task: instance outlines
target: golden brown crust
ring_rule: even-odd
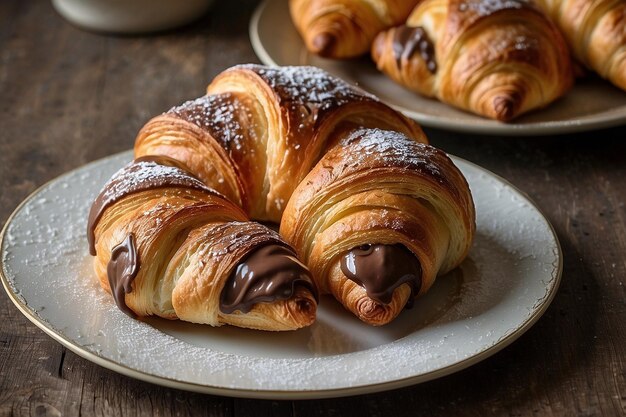
[[[347,58],[362,55],[368,51],[373,40],[379,31],[403,22],[419,0],[290,0],[289,5],[293,23],[303,38],[308,50],[323,57],[334,58]]]
[[[622,0],[536,0],[538,6],[548,14],[561,30],[575,58],[620,88],[626,91],[626,1]]]
[[[466,256],[474,229],[473,203],[465,180],[444,153],[421,143],[428,141],[418,125],[366,93],[318,69],[307,67],[270,68],[254,65],[236,66],[217,76],[208,88],[208,95],[178,106],[148,122],[136,137],[135,156],[157,154],[177,159],[208,187],[222,194],[188,189],[150,190],[119,201],[105,212],[96,228],[98,251],[96,269],[106,289],[106,267],[112,248],[132,232],[143,264],[134,282],[136,290],[125,295],[126,304],[139,315],[153,314],[213,325],[227,324],[269,330],[287,330],[309,325],[315,318],[316,300],[310,290],[298,287],[289,300],[255,304],[251,311],[226,314],[219,310],[219,298],[229,274],[250,250],[268,242],[281,242],[279,236],[258,223],[247,222],[247,218],[281,221],[281,233],[306,263],[321,290],[333,294],[362,320],[378,326],[393,320],[413,295],[425,293],[439,273],[453,268]],[[387,306],[370,299],[364,289],[346,277],[338,265],[338,254],[364,243],[402,244],[418,258],[422,271],[421,286],[414,291],[408,284],[396,288]]]
[[[251,218],[278,223],[288,200],[298,184],[336,138],[343,125],[378,127],[402,132],[418,141],[427,142],[426,138],[417,124],[363,91],[313,67],[283,67],[279,69],[255,65],[245,65],[231,68],[218,75],[208,87],[209,96],[185,104],[151,120],[140,132],[135,142],[135,155],[162,154],[181,160],[205,183],[244,207]],[[209,114],[219,113],[220,117],[209,117],[205,119],[184,118],[184,112],[180,108],[201,107]],[[210,165],[205,161],[216,161]]]
[[[427,71],[422,54],[416,53],[398,60],[394,53],[393,39],[399,28],[393,28],[378,35],[371,52],[379,69],[396,81],[419,93],[433,97],[462,109],[501,121],[508,121],[528,111],[546,106],[567,92],[573,83],[573,69],[566,45],[556,27],[536,8],[529,2],[521,0],[499,0],[495,1],[469,0],[425,0],[414,9],[406,24],[410,27],[424,29],[434,46],[437,70]]]
[[[399,314],[408,299],[406,286],[397,288],[392,303],[375,311],[373,301],[345,277],[338,267],[338,259],[344,253],[363,244],[402,244],[419,259],[422,270],[422,284],[417,296],[427,291],[438,274],[444,273],[457,266],[467,255],[475,230],[473,201],[464,177],[444,153],[430,146],[418,143],[394,132],[361,128],[350,133],[324,156],[295,191],[284,213],[280,233],[297,250],[316,278],[321,291],[331,293],[360,318],[374,325],[385,324]]]
[[[229,324],[243,327],[274,331],[283,330],[292,330],[310,325],[314,320],[317,302],[308,289],[297,287],[296,292],[288,300],[277,300],[270,303],[259,303],[254,305],[251,311],[244,313],[236,311],[228,315],[219,310],[220,298],[225,282],[241,259],[254,248],[270,243],[282,243],[281,239],[266,227],[258,223],[248,222],[229,222],[218,224],[208,224],[191,232],[173,257],[168,267],[168,271],[182,270],[172,294],[172,304],[179,318],[188,321],[214,325]]]
[[[390,303],[386,304],[380,303],[370,298],[367,294],[365,289],[347,278],[341,271],[338,261],[334,261],[329,269],[327,281],[328,291],[347,309],[364,322],[374,326],[379,326],[387,324],[393,320],[406,306],[411,296],[411,291],[409,285],[405,284],[397,288],[394,292]]]
[[[220,298],[223,288],[236,266],[247,254],[265,244],[275,243],[287,246],[277,234],[259,223],[248,222],[245,213],[237,206],[218,194],[198,190],[166,187],[131,193],[108,207],[98,222],[95,230],[97,254],[94,265],[102,287],[112,293],[107,267],[112,257],[112,250],[129,235],[133,236],[140,266],[138,273],[132,282],[132,291],[125,293],[122,303],[138,316],[156,315],[161,317],[219,326],[226,324],[272,331],[291,330],[310,325],[314,320],[317,303],[309,288],[296,287],[295,293],[286,300],[256,303],[248,313],[235,312],[227,315],[220,310]]]

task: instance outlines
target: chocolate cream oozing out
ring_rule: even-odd
[[[110,288],[115,301],[119,309],[131,317],[135,317],[134,312],[126,305],[125,298],[126,294],[132,292],[132,284],[139,270],[139,259],[135,244],[135,239],[132,233],[126,237],[126,239],[112,249],[111,258],[107,266],[107,272]]]
[[[130,164],[118,171],[104,187],[93,203],[89,214],[87,232],[90,254],[96,256],[95,239],[95,228],[100,218],[106,209],[117,201],[130,194],[157,188],[170,187],[179,187],[200,190],[215,193],[212,189],[208,188],[199,180],[186,171],[183,165],[174,159],[164,156],[145,156],[136,159]]]
[[[298,261],[293,251],[286,247],[276,244],[269,244],[256,249],[246,257],[238,264],[226,283],[220,298],[220,309],[223,313],[230,314],[237,310],[246,313],[256,304],[262,302],[272,302],[276,300],[285,300],[291,298],[296,291],[296,287],[301,286],[308,288],[317,300],[317,289],[306,266]]]
[[[426,64],[427,69],[434,74],[437,70],[437,65],[435,57],[435,49],[432,41],[426,32],[422,27],[412,27],[405,25],[396,28],[393,37],[393,50],[398,68],[401,67],[402,58],[409,59],[419,50],[420,55]]]
[[[387,304],[391,302],[393,293],[396,288],[405,283],[410,285],[412,293],[407,306],[411,306],[414,295],[419,292],[421,285],[422,268],[416,256],[405,247],[399,244],[392,245],[378,244],[360,246],[349,251],[342,256],[340,266],[343,273],[351,280],[365,288],[368,296],[379,303]]]

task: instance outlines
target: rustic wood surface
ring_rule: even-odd
[[[499,353],[471,368],[437,380],[398,390],[356,397],[310,401],[261,401],[202,395],[165,388],[122,376],[76,356],[30,323],[0,290],[0,415],[229,416],[311,416],[352,414],[378,416],[613,416],[626,415],[626,127],[557,137],[517,138],[482,137],[426,130],[434,145],[481,165],[511,181],[535,200],[555,227],[565,253],[562,286],[547,313],[523,337]],[[218,1],[211,14],[181,30],[145,37],[110,37],[81,31],[63,21],[46,1],[1,0],[0,11],[0,226],[4,223],[14,208],[37,187],[62,173],[96,159],[130,148],[136,131],[152,115],[202,93],[208,81],[221,70],[237,63],[258,62],[248,40],[247,24],[257,0]]]

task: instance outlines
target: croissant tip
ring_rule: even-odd
[[[316,319],[317,309],[317,304],[312,300],[306,297],[303,297],[295,299],[293,304],[289,307],[292,315],[297,318],[297,322],[299,323],[297,327],[300,328],[309,326],[314,323]]]
[[[396,315],[388,307],[368,298],[364,298],[357,306],[357,315],[360,320],[370,325],[378,327],[386,324],[393,320]]]
[[[333,49],[335,48],[337,41],[336,37],[332,34],[327,32],[323,32],[316,35],[312,40],[312,45],[314,52],[321,56],[325,57],[332,56]]]
[[[509,121],[516,116],[521,103],[521,99],[518,94],[512,93],[514,94],[509,94],[499,95],[494,98],[492,103],[495,118],[500,121],[505,122]]]
[[[316,304],[307,298],[301,298],[303,299],[298,299],[296,302],[297,307],[305,314],[314,315],[316,310]]]
[[[379,58],[383,55],[385,47],[385,33],[381,31],[375,38],[372,44],[371,50],[371,54],[372,58],[375,62],[378,62]]]

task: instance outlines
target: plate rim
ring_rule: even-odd
[[[561,135],[571,133],[588,131],[618,126],[626,124],[626,105],[622,114],[602,114],[590,120],[584,119],[576,119],[568,121],[557,121],[535,122],[527,124],[503,123],[488,119],[468,113],[476,119],[489,124],[467,124],[454,118],[435,116],[417,112],[395,104],[386,102],[386,104],[426,127],[456,132],[487,135],[495,137],[502,135],[510,137],[550,135],[556,134]],[[256,55],[265,65],[274,66],[280,66],[269,53],[265,47],[259,34],[259,25],[265,10],[271,3],[287,0],[263,0],[256,8],[250,20],[248,31],[251,44]]]
[[[13,290],[5,273],[4,256],[0,256],[0,279],[8,297],[18,309],[29,321],[63,346],[84,359],[103,367],[126,376],[161,386],[207,394],[242,398],[280,400],[295,400],[333,398],[381,392],[418,384],[440,378],[465,369],[490,357],[508,346],[524,334],[540,319],[550,306],[560,286],[563,269],[563,254],[558,236],[553,226],[543,212],[527,194],[502,177],[466,159],[448,154],[453,161],[458,160],[500,181],[525,198],[531,207],[539,213],[543,222],[554,239],[557,262],[553,271],[554,277],[551,281],[547,296],[543,298],[539,307],[529,316],[523,324],[490,346],[474,355],[470,356],[450,365],[420,374],[385,382],[326,389],[271,390],[228,387],[195,383],[151,374],[100,356],[79,345],[54,328],[45,320],[36,315]],[[28,195],[10,214],[0,233],[0,250],[4,247],[7,230],[18,213],[45,188],[78,170],[128,154],[132,157],[132,150],[126,150],[98,159],[70,170],[44,183]]]

